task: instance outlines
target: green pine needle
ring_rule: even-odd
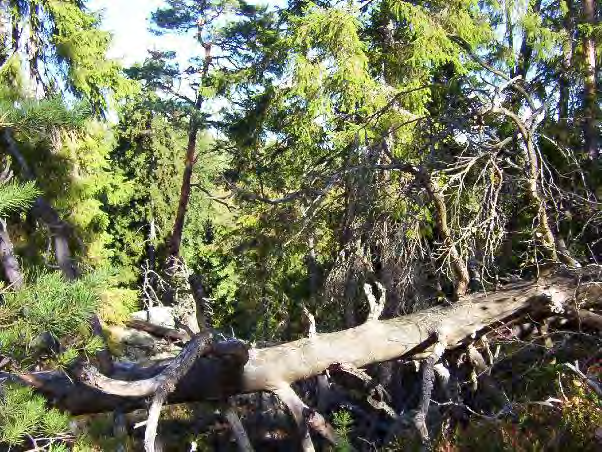
[[[0,185],[0,216],[4,216],[16,212],[26,210],[40,194],[40,191],[38,190],[33,182],[21,183],[11,182],[11,183]]]

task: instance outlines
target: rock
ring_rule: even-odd
[[[153,336],[146,332],[119,326],[109,326],[107,329],[111,337],[111,341],[118,343],[122,345],[132,347],[149,350],[153,350],[155,347],[155,340]]]
[[[153,324],[169,328],[175,328],[175,321],[174,317],[173,308],[169,307],[157,306],[146,310],[135,312],[131,314],[131,318],[137,320],[147,321]]]

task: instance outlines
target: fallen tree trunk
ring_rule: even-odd
[[[546,315],[561,310],[563,306],[573,306],[576,300],[587,299],[589,304],[600,302],[602,291],[600,286],[572,276],[554,275],[532,282],[514,284],[498,292],[477,294],[465,297],[456,304],[431,308],[421,312],[386,321],[370,320],[355,328],[332,333],[318,334],[308,338],[262,349],[251,349],[244,368],[236,364],[242,361],[223,359],[224,354],[200,358],[183,378],[168,399],[172,403],[225,398],[233,394],[260,391],[276,391],[296,381],[319,375],[335,363],[344,363],[359,368],[371,364],[405,357],[420,358],[428,356],[436,342],[443,340],[448,348],[457,346],[483,332],[526,314]],[[63,374],[56,372],[31,373],[10,378],[32,386],[51,400],[56,406],[76,414],[114,410],[119,405],[123,410],[143,406],[144,398],[126,389],[129,384],[114,379],[137,381],[147,379],[147,384],[170,364],[171,360],[145,368],[117,365],[113,380],[93,371],[86,374],[86,383],[73,381]]]

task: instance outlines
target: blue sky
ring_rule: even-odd
[[[162,4],[164,0],[87,0],[87,6],[94,11],[102,11],[103,21],[103,28],[113,34],[113,42],[109,57],[120,59],[126,67],[136,62],[142,62],[147,54],[147,49],[162,50],[177,50],[178,60],[183,65],[190,56],[200,51],[194,40],[189,37],[172,35],[155,36],[148,31],[150,14]],[[282,6],[286,5],[286,0],[260,0],[251,3],[261,3],[276,6]]]
[[[191,35],[183,35],[169,34],[157,36],[149,32],[151,13],[163,4],[165,0],[87,0],[86,5],[93,11],[101,11],[102,21],[102,28],[112,34],[113,38],[108,57],[120,60],[125,68],[139,62],[143,62],[148,55],[147,50],[176,50],[176,60],[182,68],[188,67],[187,63],[192,56],[203,56],[203,50],[196,40]],[[181,94],[194,98],[194,93],[190,91],[190,85],[184,80],[176,89]],[[281,7],[287,4],[287,0],[252,0],[251,3],[259,3]],[[207,108],[212,112],[217,113],[224,105],[224,101],[214,100]]]
[[[143,61],[147,54],[147,49],[166,50],[177,50],[184,61],[195,49],[195,42],[188,37],[171,35],[165,36],[155,36],[148,31],[150,14],[162,4],[162,0],[88,0],[87,5],[92,11],[102,11],[103,22],[102,27],[113,34],[113,41],[109,56],[120,59],[126,67],[134,63]]]

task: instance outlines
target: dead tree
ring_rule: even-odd
[[[372,314],[362,325],[347,330],[330,333],[317,333],[300,340],[262,349],[247,349],[239,343],[228,342],[196,347],[194,339],[176,359],[147,367],[117,367],[112,379],[89,367],[84,367],[78,374],[78,379],[71,380],[61,372],[42,372],[19,375],[0,375],[35,388],[58,406],[75,414],[112,410],[119,406],[124,410],[142,406],[145,397],[155,393],[165,381],[171,381],[169,388],[164,390],[156,404],[202,400],[223,400],[232,395],[266,390],[276,393],[289,408],[299,425],[306,425],[332,441],[322,417],[300,400],[291,387],[292,383],[318,375],[338,363],[355,368],[399,358],[426,359],[425,374],[432,381],[432,370],[442,352],[470,343],[477,337],[497,326],[522,318],[543,317],[564,312],[571,316],[574,306],[601,305],[602,289],[597,282],[600,278],[600,268],[584,268],[577,272],[556,272],[532,282],[515,283],[497,292],[470,295],[450,306],[439,306],[413,314],[389,320],[377,320],[381,303],[367,292]],[[424,413],[430,384],[426,384],[419,413]],[[210,344],[206,336],[201,334],[195,341]],[[307,451],[312,447],[304,434]],[[178,375],[176,379],[165,376]]]

